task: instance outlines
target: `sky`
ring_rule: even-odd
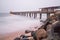
[[[0,13],[9,13],[11,11],[30,11],[35,10],[39,10],[39,8],[52,6],[60,6],[60,0],[0,0]]]

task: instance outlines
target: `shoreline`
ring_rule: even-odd
[[[21,34],[24,34],[24,31],[15,31],[17,32],[8,33],[10,34],[0,35],[0,40],[13,40],[17,37],[20,37]]]

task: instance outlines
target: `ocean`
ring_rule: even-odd
[[[8,13],[0,13],[0,34],[5,34],[13,32],[20,30],[20,31],[24,30],[22,31],[29,30],[34,30],[34,27],[39,27],[44,23],[40,22],[40,20],[39,19],[35,19],[23,16],[17,15],[11,15]]]

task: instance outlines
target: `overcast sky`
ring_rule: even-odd
[[[38,8],[44,7],[48,6],[46,7],[51,6],[60,6],[60,0],[0,0],[0,13],[8,12],[13,11],[24,11],[29,10],[27,11],[32,10],[38,10]]]

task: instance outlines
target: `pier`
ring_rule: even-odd
[[[24,16],[32,18],[33,16],[34,19],[37,18],[41,19],[42,18],[42,14],[46,14],[48,19],[50,17],[48,16],[55,15],[55,9],[59,9],[60,7],[60,6],[51,6],[53,7],[49,7],[39,8],[39,11],[27,11],[19,12],[15,12],[11,11],[10,14],[12,14]]]
[[[29,17],[32,18],[33,17],[35,19],[35,18],[38,18],[41,19],[43,15],[43,14],[46,14],[47,16],[46,15],[47,19],[52,15],[56,15],[57,13],[60,13],[60,10],[57,9],[60,9],[60,6],[54,6],[54,7],[45,7],[45,8],[39,8],[39,11],[23,11],[23,12],[10,12],[11,14],[15,14],[16,15],[26,16],[26,17]],[[39,31],[37,31],[37,36],[36,36],[37,37],[37,40],[40,39],[37,36],[42,36],[40,34],[38,34],[39,33]],[[48,40],[49,39],[48,37],[45,37],[45,39],[43,38],[42,40]],[[14,40],[19,39],[20,40],[20,38],[17,38]],[[47,34],[47,31],[45,31],[46,33]],[[47,35],[48,36],[51,34]],[[34,38],[32,40],[34,40]],[[34,34],[35,35],[36,33]],[[46,22],[45,23],[46,23]],[[40,27],[41,28],[41,27]],[[38,29],[37,30],[38,30]],[[47,38],[48,38],[48,39]]]

